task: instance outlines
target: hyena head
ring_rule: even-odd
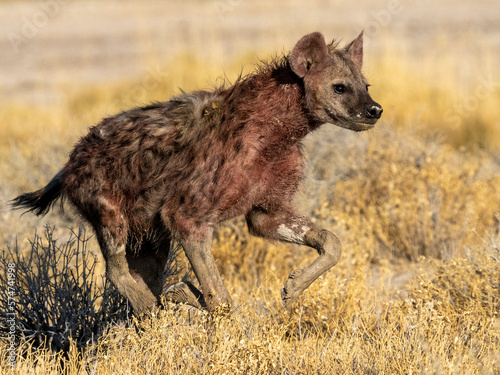
[[[322,122],[329,122],[347,129],[358,131],[366,130],[373,127],[382,114],[382,107],[372,99],[368,91],[368,84],[361,72],[363,56],[363,32],[352,42],[343,48],[339,49],[336,43],[326,44],[323,36],[319,31],[305,36],[296,44],[290,56],[290,65],[295,74],[304,79],[306,106],[315,120]]]

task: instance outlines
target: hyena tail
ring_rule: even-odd
[[[38,216],[44,216],[51,208],[55,202],[62,194],[62,171],[60,171],[45,187],[34,192],[21,195],[11,201],[11,205],[16,209],[26,209],[25,213],[28,212],[32,212]]]

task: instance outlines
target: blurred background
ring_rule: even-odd
[[[219,66],[219,75],[228,70],[234,59],[254,57],[265,59],[271,54],[290,50],[300,37],[312,31],[320,31],[329,39],[352,40],[364,29],[369,78],[377,78],[372,64],[383,56],[403,57],[413,61],[417,75],[422,62],[432,62],[436,73],[443,73],[443,68],[460,70],[462,85],[481,78],[490,78],[500,54],[500,4],[496,1],[429,1],[394,0],[376,1],[362,0],[353,4],[338,0],[293,1],[224,0],[186,0],[181,2],[159,1],[94,1],[41,0],[37,1],[2,1],[0,11],[0,47],[2,51],[0,76],[2,101],[8,100],[26,102],[35,105],[53,105],[61,102],[61,85],[106,83],[146,75],[171,74],[156,69],[174,61],[181,55],[190,55]],[[206,76],[207,83],[217,78]]]

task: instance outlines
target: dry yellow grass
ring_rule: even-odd
[[[391,285],[391,277],[400,268],[387,264],[375,269],[358,256],[345,257],[337,269],[319,280],[302,299],[292,317],[281,315],[278,288],[283,280],[270,275],[258,286],[247,289],[252,291],[229,318],[212,321],[202,312],[178,310],[173,307],[154,316],[135,323],[133,328],[113,327],[95,344],[81,351],[74,347],[65,359],[59,354],[53,355],[41,349],[32,352],[26,343],[20,349],[26,351],[27,358],[18,358],[17,374],[34,372],[42,374],[78,373],[151,374],[192,373],[222,374],[315,373],[327,374],[392,373],[482,373],[498,373],[500,327],[498,323],[498,280],[499,266],[479,251],[471,253],[471,259],[462,259],[443,264],[437,261],[423,261],[416,265],[407,265],[406,272],[420,273],[405,287]],[[273,249],[278,262],[280,249]],[[435,270],[431,276],[429,269]]]
[[[230,318],[211,320],[205,313],[172,306],[129,326],[113,326],[95,343],[81,350],[74,345],[66,355],[32,347],[29,341],[19,345],[16,374],[269,374],[463,374],[500,374],[500,252],[498,248],[500,203],[498,166],[494,156],[500,143],[497,114],[500,98],[499,87],[476,95],[473,81],[471,92],[456,83],[460,75],[459,69],[434,68],[431,61],[424,61],[418,70],[406,57],[390,57],[389,52],[367,65],[374,98],[385,106],[384,118],[378,128],[365,134],[348,133],[328,125],[305,142],[309,163],[297,204],[318,223],[340,235],[344,251],[340,263],[311,286],[296,305],[291,317],[281,312],[280,290],[290,270],[310,262],[315,253],[296,246],[273,244],[249,236],[241,218],[220,227],[213,248],[221,272],[237,306]],[[219,74],[217,65],[188,56],[180,56],[163,68],[171,74],[103,86],[68,88],[68,101],[58,109],[44,111],[22,105],[0,107],[0,120],[7,126],[0,128],[0,170],[7,183],[1,192],[10,196],[46,183],[64,162],[71,145],[91,125],[104,116],[152,100],[165,100],[181,87],[186,90],[209,86]],[[0,222],[3,243],[12,245],[14,228],[25,227],[27,218],[5,211]],[[458,103],[467,103],[469,92],[479,101],[464,112],[446,113]],[[47,221],[57,223],[63,239],[70,221],[56,212]],[[0,345],[0,373],[9,373],[5,339]],[[243,60],[234,62],[228,77],[237,76]],[[40,129],[40,123],[51,123],[50,131]],[[440,141],[431,140],[438,133]]]

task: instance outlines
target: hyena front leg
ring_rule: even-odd
[[[339,240],[333,233],[319,228],[309,220],[295,213],[291,208],[287,209],[283,209],[271,212],[260,209],[253,210],[246,216],[249,229],[251,234],[274,240],[308,246],[318,250],[319,256],[310,265],[302,269],[298,269],[291,272],[282,291],[282,297],[285,309],[290,309],[292,304],[300,295],[305,289],[311,285],[313,281],[336,264],[340,258],[341,250],[341,245]]]
[[[180,241],[182,246],[189,261],[200,284],[202,292],[200,292],[191,284],[182,282],[175,284],[168,289],[166,295],[167,299],[177,302],[184,302],[199,308],[204,308],[215,315],[229,313],[231,306],[231,298],[223,282],[216,266],[215,260],[211,252],[212,238],[212,230],[202,239],[185,239]]]

